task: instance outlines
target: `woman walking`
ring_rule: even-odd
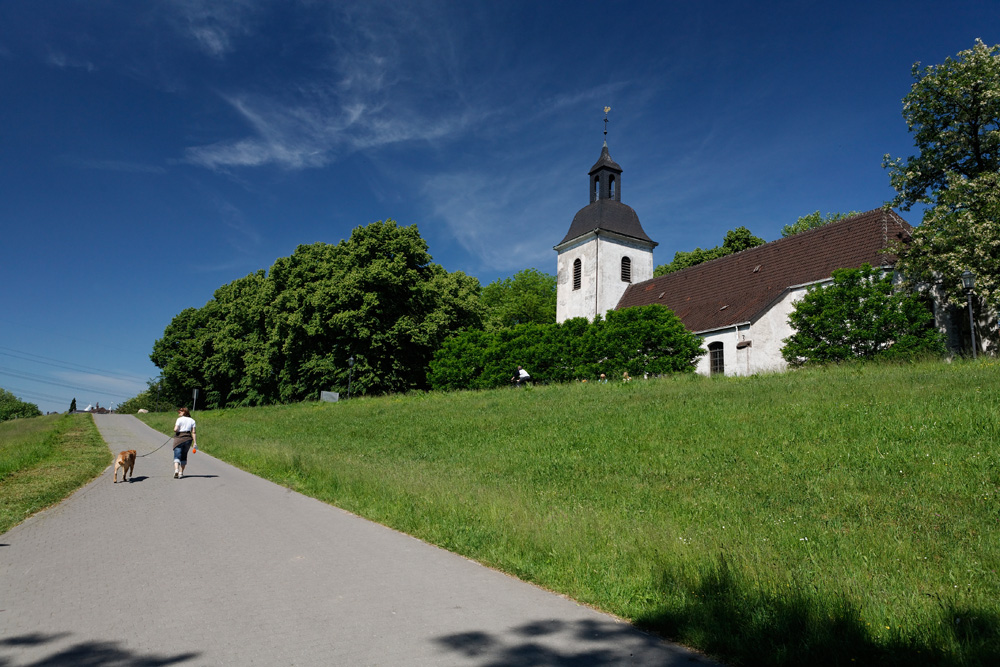
[[[195,428],[197,423],[191,418],[189,408],[183,407],[178,410],[179,416],[175,422],[174,455],[174,478],[182,478],[187,464],[188,451],[193,448],[196,452]]]

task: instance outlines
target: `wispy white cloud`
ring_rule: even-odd
[[[221,223],[232,232],[227,237],[228,243],[241,253],[248,253],[254,251],[260,246],[262,241],[260,233],[247,219],[244,212],[230,202],[216,197],[215,204],[219,212]]]
[[[88,72],[93,72],[97,69],[93,62],[84,59],[73,57],[61,52],[50,51],[47,56],[46,61],[48,65],[61,69],[82,69]]]
[[[316,62],[295,71],[295,78],[250,90],[227,91],[220,94],[246,123],[249,135],[188,148],[184,155],[189,162],[213,169],[272,165],[291,170],[321,167],[348,153],[416,141],[430,141],[460,136],[492,113],[487,105],[463,98],[467,82],[448,42],[456,37],[434,23],[434,15],[391,3],[360,3],[340,8],[325,18],[330,22]]]
[[[203,52],[215,58],[222,58],[232,51],[238,38],[251,35],[257,30],[262,4],[251,0],[229,0],[222,2],[211,0],[170,0],[168,4],[174,9],[172,16],[180,33],[186,36]]]
[[[499,170],[495,172],[465,171],[436,176],[425,183],[423,193],[430,203],[432,214],[446,224],[452,237],[486,269],[497,271],[511,271],[530,266],[545,267],[552,263],[549,273],[554,270],[555,255],[552,250],[568,229],[573,216],[586,202],[574,200],[568,188],[552,187],[553,183],[564,184],[568,165],[553,163],[544,170]],[[584,193],[585,181],[581,180],[580,192]]]

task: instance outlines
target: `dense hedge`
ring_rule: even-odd
[[[596,380],[602,372],[609,378],[621,377],[624,372],[637,376],[693,371],[697,360],[704,353],[700,338],[687,330],[673,312],[661,306],[653,305],[608,312],[606,317],[590,322],[583,317],[549,325],[529,324],[488,332],[477,330],[465,331],[447,340],[434,356],[430,364],[429,383],[433,389],[482,389],[498,387],[508,383],[518,365],[525,366],[535,381],[562,382],[577,380]]]

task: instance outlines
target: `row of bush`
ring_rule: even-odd
[[[484,389],[502,386],[510,381],[518,365],[525,367],[535,381],[558,382],[598,378],[602,373],[612,378],[626,373],[637,376],[694,371],[694,363],[704,354],[700,337],[688,331],[673,311],[654,305],[608,312],[605,318],[597,317],[592,323],[585,318],[574,318],[558,324],[526,324],[494,331],[468,330],[445,341],[430,363],[429,382],[433,389]]]

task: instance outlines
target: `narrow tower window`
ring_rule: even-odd
[[[593,183],[593,201],[596,201],[600,199],[600,180],[598,176],[595,176]]]
[[[631,260],[628,256],[622,258],[621,263],[621,279],[623,282],[632,283]]]
[[[573,264],[573,290],[577,290],[581,289],[582,279],[582,263],[581,259],[577,258]]]
[[[725,374],[723,342],[714,342],[708,345],[708,348],[710,356],[710,375]]]
[[[614,176],[612,175],[610,178],[609,187],[610,191],[609,194],[609,198],[613,200],[617,200],[616,194],[616,190],[617,184]]]

